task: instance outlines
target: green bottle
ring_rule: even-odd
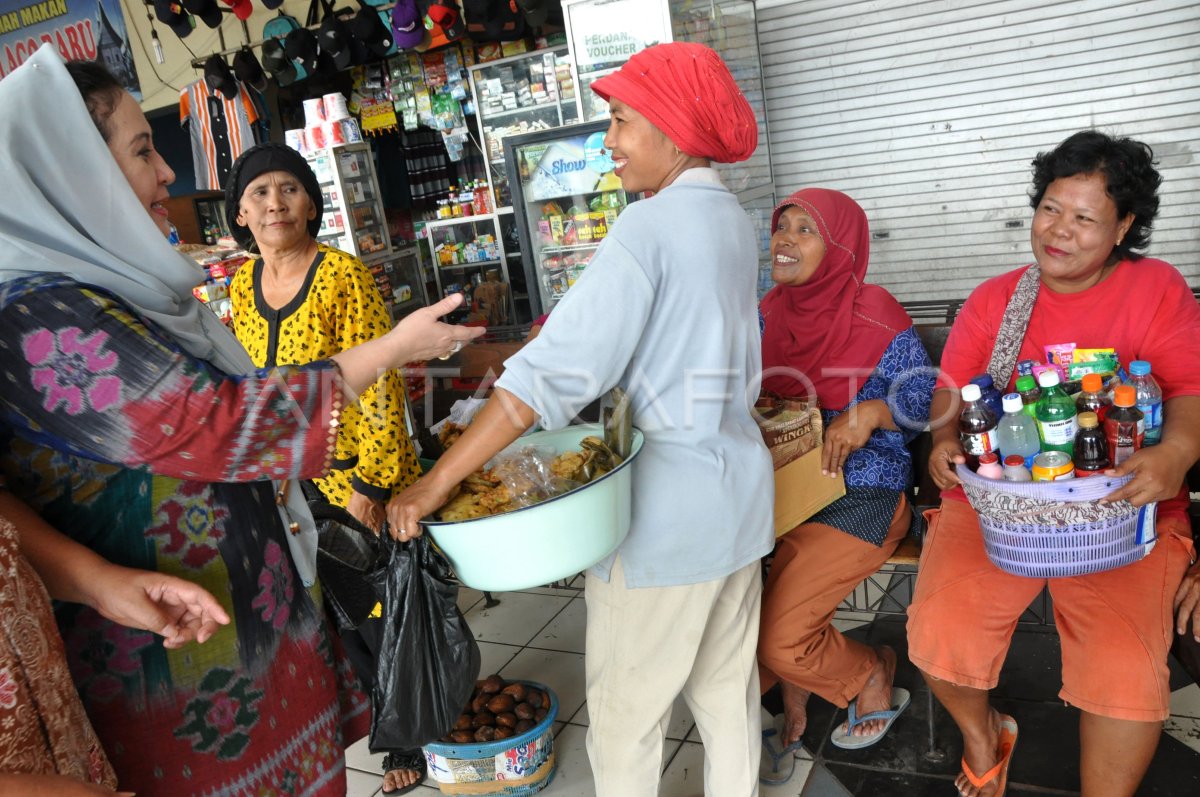
[[[1036,417],[1040,436],[1042,441],[1041,451],[1057,450],[1071,456],[1077,431],[1075,402],[1062,390],[1057,372],[1051,370],[1041,373],[1037,380],[1043,392],[1036,405]]]
[[[1036,405],[1041,393],[1033,376],[1031,375],[1024,375],[1017,378],[1015,389],[1021,397],[1023,405],[1023,411],[1032,418],[1036,420]]]

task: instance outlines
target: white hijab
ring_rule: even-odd
[[[174,250],[139,201],[94,124],[74,82],[53,47],[45,43],[27,62],[0,81],[0,250],[0,282],[41,273],[61,273],[81,283],[102,287],[117,295],[139,315],[165,331],[189,354],[234,375],[251,373],[255,366],[239,342],[192,293],[192,288],[204,281],[203,271],[195,262]],[[299,574],[306,587],[314,582],[317,533],[299,485],[291,484],[285,507],[280,508],[285,530],[293,520],[300,524],[300,534],[285,533]]]

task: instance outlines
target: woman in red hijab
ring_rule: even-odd
[[[797,749],[806,726],[806,704],[811,692],[849,710],[848,720],[833,731],[833,744],[848,748],[867,747],[880,739],[909,700],[906,690],[891,687],[897,658],[889,647],[874,649],[845,637],[831,625],[835,608],[858,582],[878,569],[908,533],[911,513],[903,493],[911,480],[911,461],[906,445],[927,423],[934,378],[929,359],[906,312],[885,289],[865,282],[869,252],[869,227],[863,208],[843,193],[810,187],[788,197],[773,212],[771,245],[773,289],[762,299],[764,390],[785,396],[817,396],[825,425],[822,473],[845,477],[846,495],[779,539],[764,596],[758,653],[763,691],[778,681],[784,696],[785,714],[765,736],[764,779],[777,779],[790,775],[788,748]]]

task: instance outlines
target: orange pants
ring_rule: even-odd
[[[995,687],[1019,616],[1048,584],[1062,649],[1062,687],[1059,698],[1084,711],[1115,719],[1154,722],[1169,717],[1169,676],[1167,657],[1173,634],[1172,601],[1193,553],[1190,533],[1183,521],[1174,517],[1157,520],[1158,544],[1142,561],[1112,570],[1077,577],[1040,579],[1012,575],[997,568],[986,556],[976,513],[966,502],[947,498],[930,516],[930,527],[922,551],[914,598],[908,612],[909,659],[925,673],[958,685],[987,690]]]
[[[763,597],[758,654],[761,687],[764,692],[781,679],[816,694],[839,707],[844,707],[863,689],[878,658],[870,647],[846,637],[830,624],[837,606],[863,579],[877,571],[906,536],[911,522],[908,501],[901,496],[883,545],[879,548],[830,525],[805,523],[778,539]]]

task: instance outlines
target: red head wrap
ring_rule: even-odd
[[[710,48],[696,43],[676,42],[652,46],[637,53],[616,72],[596,80],[590,87],[603,99],[617,98],[644,116],[686,154],[719,162],[737,162],[749,158],[757,147],[758,129],[754,113],[720,56]]]
[[[855,396],[895,336],[913,325],[910,317],[894,297],[882,287],[865,283],[869,254],[869,229],[865,213],[853,199],[838,191],[810,187],[794,193],[777,206],[772,217],[772,231],[777,229],[780,216],[790,205],[799,207],[812,218],[825,245],[825,255],[808,281],[798,286],[777,285],[760,302],[765,324],[762,346],[764,369],[786,369],[802,373],[814,384],[822,409],[843,410]],[[763,389],[787,396],[808,396],[808,385],[796,377],[785,373],[766,376]],[[846,375],[850,368],[858,375]]]

